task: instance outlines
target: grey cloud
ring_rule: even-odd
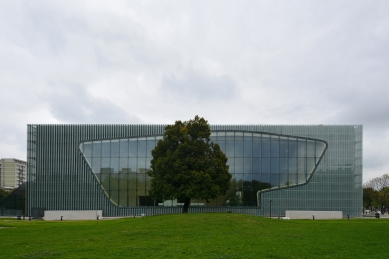
[[[163,78],[161,91],[166,91],[170,94],[177,96],[181,96],[189,98],[193,98],[198,100],[223,99],[230,99],[235,96],[238,92],[238,88],[237,84],[231,77],[227,76],[215,76],[209,75],[192,70],[185,73],[182,77],[172,76]]]
[[[80,123],[82,124],[87,123],[106,124],[110,123],[125,124],[139,123],[142,121],[134,115],[129,114],[109,100],[100,98],[95,98],[87,93],[83,86],[75,85],[70,85],[65,87],[66,89],[66,93],[62,93],[58,91],[54,91],[47,99],[49,102],[49,109],[53,116],[60,121],[67,123]]]

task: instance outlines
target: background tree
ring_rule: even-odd
[[[11,191],[6,190],[2,188],[0,188],[0,200],[5,199],[3,198],[7,197],[10,192]]]
[[[378,191],[377,191],[370,187],[364,187],[363,190],[363,205],[365,208],[376,207],[378,206],[378,203],[376,202],[377,198]]]
[[[163,138],[152,151],[152,157],[150,168],[148,175],[152,177],[151,181],[150,196],[157,200],[169,200],[176,199],[184,201],[183,213],[187,213],[191,199],[199,199],[208,201],[226,193],[230,186],[230,182],[232,175],[228,172],[227,158],[218,145],[210,141],[210,127],[207,121],[203,118],[196,117],[192,120],[182,122],[177,120],[174,125],[169,125],[165,127],[165,132]]]
[[[365,200],[365,195],[367,199],[367,197],[371,197],[371,199],[373,199],[372,206],[374,206],[373,204],[375,204],[382,208],[389,205],[389,175],[385,173],[385,175],[371,179],[371,180],[363,185],[364,195],[364,202]],[[375,192],[371,191],[374,190]]]

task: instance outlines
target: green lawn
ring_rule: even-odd
[[[97,226],[96,221],[57,221],[53,222],[33,221],[30,227],[28,220],[0,219],[0,258],[386,258],[389,253],[389,220],[383,219],[321,220],[285,220],[269,219],[246,215],[212,213],[214,214],[189,214],[150,216],[144,218],[112,220],[100,220]]]

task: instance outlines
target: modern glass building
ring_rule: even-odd
[[[229,171],[232,175],[231,188],[226,194],[208,202],[200,200],[192,200],[191,211],[223,211],[228,210],[265,216],[272,210],[272,215],[285,215],[286,210],[343,211],[343,215],[358,216],[362,215],[362,125],[316,125],[312,126],[272,125],[211,125],[211,141],[218,143],[228,158]],[[146,173],[150,166],[151,151],[163,136],[165,125],[28,125],[28,166],[27,213],[31,215],[39,214],[44,210],[102,210],[104,216],[122,216],[145,213],[152,214],[181,212],[181,201],[174,200],[164,201],[154,200],[148,195],[151,179]]]

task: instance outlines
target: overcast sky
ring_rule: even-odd
[[[60,123],[65,124],[109,123],[128,124],[162,124],[191,119],[196,115],[204,117],[212,124],[364,124],[364,181],[389,172],[388,146],[389,138],[389,1],[312,1],[130,1],[82,1],[0,0],[0,87],[1,93],[0,158],[13,157],[26,160],[26,124]]]

